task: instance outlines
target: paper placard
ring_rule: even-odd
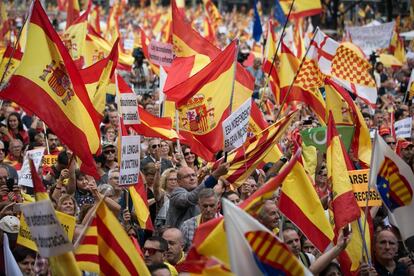
[[[167,67],[171,66],[171,64],[173,60],[173,48],[172,44],[159,42],[155,40],[151,40],[151,41],[148,47],[149,56],[151,61],[155,64]]]
[[[136,135],[132,136],[122,136],[121,141],[121,151],[120,174],[120,179],[119,186],[128,185],[133,185],[138,183],[138,179],[140,170],[140,136]]]
[[[18,180],[19,185],[30,187],[33,187],[33,185],[31,173],[30,169],[29,158],[32,159],[36,170],[38,170],[41,163],[45,148],[44,147],[40,147],[32,150],[27,151],[23,162],[21,170],[18,171],[18,176],[19,182]]]
[[[47,154],[49,155],[44,155],[43,158],[43,164],[41,165],[45,166],[50,167],[54,165],[57,161],[58,156],[57,155]]]
[[[354,195],[359,207],[366,207],[367,196],[369,197],[368,206],[382,206],[382,201],[380,195],[373,189],[368,190],[369,170],[351,170],[353,171],[348,171],[351,185],[352,184]]]
[[[50,257],[59,255],[73,250],[73,246],[71,242],[68,238],[56,215],[50,200],[44,200],[33,203],[25,204],[20,207],[24,215],[27,224],[30,230],[32,240],[35,242],[40,256],[45,257]]]
[[[137,95],[134,93],[121,93],[120,96],[120,105],[121,115],[123,119],[124,124],[127,125],[136,124],[140,124],[140,121],[138,112]]]
[[[247,136],[249,119],[250,115],[251,107],[251,101],[252,100],[248,99],[234,112],[226,119],[224,120],[222,125],[223,129],[224,143],[224,151],[228,152],[233,149],[240,147],[246,140]]]
[[[412,117],[408,117],[408,118],[403,119],[395,122],[394,124],[395,132],[397,138],[411,138],[412,124]]]
[[[30,229],[26,222],[23,215],[20,218],[20,227],[19,234],[17,239],[17,243],[30,249],[37,251],[37,247],[35,243],[32,239]],[[76,218],[74,217],[58,211],[55,211],[58,219],[62,226],[70,241],[72,241],[76,224]]]

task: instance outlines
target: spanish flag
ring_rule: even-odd
[[[28,27],[27,45],[20,64],[5,87],[0,93],[1,98],[13,101],[37,115],[42,120],[53,130],[63,143],[67,145],[82,162],[81,169],[86,173],[98,177],[92,155],[100,151],[100,135],[99,131],[100,115],[95,111],[89,98],[83,82],[71,58],[58,35],[54,30],[41,6],[40,2],[35,0]]]
[[[0,63],[0,76],[4,76],[3,83],[7,83],[13,73],[19,65],[22,58],[23,54],[20,49],[20,47],[18,47],[14,49],[9,45],[8,45],[3,55],[2,59]],[[7,67],[7,73],[6,71],[5,73],[6,69]]]
[[[332,193],[333,191],[332,207],[334,214],[335,225],[338,230],[344,227],[349,223],[354,221],[360,217],[360,209],[355,199],[351,183],[350,183],[349,178],[346,153],[343,143],[336,129],[332,113],[330,113],[328,122],[327,135],[327,163],[328,177],[332,182]]]
[[[311,16],[322,13],[322,8],[321,1],[319,0],[311,0],[313,1],[305,0],[295,0],[297,1],[289,0],[280,0],[280,4],[285,14],[286,15],[287,15],[292,4],[293,2],[294,4],[290,17],[291,18],[295,18],[309,16]]]
[[[147,59],[151,67],[151,68],[154,72],[156,74],[159,76],[160,72],[160,66],[156,64],[152,63],[150,57],[149,58],[148,46],[150,42],[148,38],[145,33],[145,32],[142,28],[138,27],[140,35],[141,44],[142,50],[146,59]]]
[[[214,33],[222,22],[222,17],[219,11],[212,0],[203,0],[204,8],[206,16],[207,17],[210,24],[212,25]]]
[[[78,267],[75,260],[74,253],[71,251],[57,256],[51,257],[49,259],[52,275],[76,276],[80,276],[81,272]],[[29,162],[33,183],[36,201],[46,200],[50,200],[47,192],[36,170],[33,160],[30,159]]]
[[[98,34],[101,34],[100,21],[100,6],[96,5],[95,5],[93,9],[90,13],[90,15],[88,19],[88,23],[93,27]]]
[[[295,74],[299,70],[300,62],[298,58],[294,56],[294,55],[286,45],[282,41],[280,60],[279,73],[281,96],[281,102],[286,97],[286,103],[297,101],[299,101],[309,106],[312,110],[319,118],[323,124],[325,121],[325,113],[326,111],[325,102],[319,90],[319,87],[323,86],[323,77],[314,61],[310,60],[305,60],[303,65],[294,83],[293,82]],[[291,85],[292,85],[291,91],[287,94]]]
[[[237,52],[236,41],[234,41],[219,55],[208,65],[196,74],[185,81],[173,87],[166,87],[164,90],[167,100],[174,101],[179,112],[180,132],[187,140],[195,139],[204,144],[207,149],[211,152],[210,156],[203,156],[208,160],[212,160],[216,152],[220,151],[223,147],[223,131],[221,125],[224,119],[228,117],[230,113],[230,102],[233,88],[236,52]],[[194,144],[190,147],[195,148]]]
[[[146,188],[142,174],[140,172],[138,183],[129,187],[128,189],[133,203],[136,216],[141,229],[145,229],[153,231],[154,229],[151,219],[148,205]]]
[[[240,147],[232,151],[228,156],[227,161],[230,165],[228,172],[224,177],[230,183],[234,186],[237,187],[241,186],[244,182],[258,166],[269,152],[275,147],[277,142],[291,124],[297,114],[294,112],[283,118],[274,124],[271,125],[260,133],[250,138]],[[213,167],[217,166],[224,160],[220,159],[215,163]]]
[[[76,259],[82,269],[98,273],[101,275],[150,275],[142,256],[140,255],[133,242],[127,234],[124,229],[115,216],[102,200],[97,207],[95,217],[87,229],[83,238],[79,246],[76,250]]]
[[[196,262],[201,266],[206,266],[212,257],[223,264],[222,270],[230,269],[230,259],[228,253],[226,235],[224,227],[223,219],[222,217],[207,222],[200,225],[197,229],[194,237],[192,246],[187,256],[185,263],[192,264],[186,271],[192,272],[196,272],[194,264]],[[261,206],[261,202],[271,198],[276,190],[282,184],[284,180],[290,173],[292,169],[297,163],[300,153],[300,152],[294,155],[294,156],[289,163],[284,166],[277,176],[271,179],[240,205],[241,208],[250,213],[255,213]]]
[[[78,0],[68,0],[67,11],[66,25],[66,29],[68,29],[76,20],[79,16],[80,12],[80,8]]]
[[[105,58],[99,61],[91,66],[81,70],[81,75],[84,82],[90,99],[95,109],[101,116],[103,118],[105,108],[106,100],[106,95],[108,91],[108,86],[109,86],[114,75],[115,69],[117,65],[118,61],[118,47],[119,39],[117,39],[109,55]]]
[[[277,37],[274,31],[274,27],[277,25],[271,20],[269,20],[268,28],[267,37],[264,54],[263,70],[269,77],[269,85],[272,92],[275,98],[276,103],[279,104],[281,103],[280,94],[280,84],[277,65],[279,61],[277,57],[273,63],[276,53],[276,43]]]

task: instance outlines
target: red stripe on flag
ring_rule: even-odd
[[[88,262],[95,263],[99,265],[99,256],[94,254],[76,254],[75,257],[77,262]]]
[[[120,275],[117,270],[114,269],[111,264],[108,263],[104,257],[100,253],[99,258],[100,274],[111,276],[114,275]],[[128,271],[132,274],[130,275],[139,275],[137,271],[132,271],[135,273],[131,273],[131,271]]]

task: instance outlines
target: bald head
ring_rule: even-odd
[[[163,232],[162,237],[163,238],[168,242],[168,250],[166,254],[167,259],[170,264],[175,265],[180,261],[183,256],[183,253],[184,241],[182,232],[177,228],[169,228]]]

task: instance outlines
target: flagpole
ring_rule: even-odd
[[[5,68],[5,70],[2,75],[0,82],[0,89],[1,91],[4,85],[3,82],[9,67],[11,63],[11,59],[12,59],[14,55],[18,44],[21,36],[21,34],[28,19],[31,15],[34,3],[34,0],[32,0],[30,6],[29,12],[25,18],[25,19],[18,33],[16,40],[12,49],[11,56],[10,56]]]
[[[271,74],[273,70],[274,65],[277,55],[279,49],[284,36],[288,21],[292,11],[295,1],[296,0],[293,0],[291,5],[283,27],[282,32],[275,51],[272,61],[270,69],[268,75],[266,79],[266,83],[264,87],[266,88],[268,85],[270,78]],[[267,39],[269,39],[268,37]]]
[[[232,108],[234,93],[234,86],[236,75],[237,64],[238,48],[239,44],[239,40],[240,39],[236,38],[236,45],[234,61],[233,79],[232,86],[230,101],[230,109],[229,114],[233,113],[232,112]],[[226,150],[224,157],[224,162],[227,162],[228,153]]]
[[[282,110],[282,108],[286,101],[298,76],[299,72],[300,72],[305,60],[315,38],[317,33],[319,30],[319,28],[316,28],[316,29],[309,44],[307,49],[302,59],[298,69],[296,72],[291,84],[290,85],[288,90],[286,94],[283,98],[282,103],[281,103],[277,114],[275,118],[275,122],[278,120]]]

